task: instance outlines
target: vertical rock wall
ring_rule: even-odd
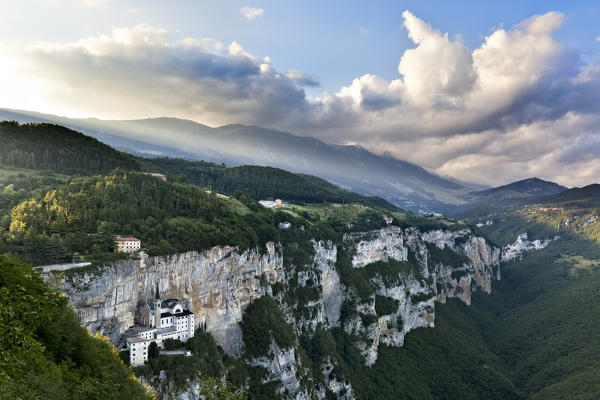
[[[86,327],[92,331],[108,335],[115,341],[140,318],[135,312],[158,295],[162,298],[178,298],[188,301],[191,311],[196,314],[196,324],[207,329],[228,354],[239,356],[242,349],[240,322],[245,308],[252,300],[273,292],[272,285],[279,281],[287,291],[291,275],[298,285],[312,285],[319,291],[319,298],[302,305],[284,303],[282,294],[277,296],[288,321],[298,333],[310,334],[317,328],[341,327],[355,339],[355,343],[362,352],[366,366],[377,361],[379,344],[402,346],[407,332],[419,327],[433,327],[435,319],[434,302],[456,296],[469,305],[474,289],[490,293],[492,280],[500,278],[499,250],[490,247],[483,238],[476,237],[468,230],[457,231],[437,230],[422,232],[416,229],[389,226],[378,230],[345,235],[341,243],[312,242],[315,254],[310,266],[284,267],[283,254],[270,242],[263,251],[249,250],[239,254],[235,248],[219,246],[203,252],[189,252],[166,257],[147,257],[143,255],[140,260],[127,260],[94,270],[88,269],[48,272],[45,279],[65,293]],[[376,292],[367,298],[360,298],[352,287],[347,287],[339,274],[338,260],[341,250],[351,255],[350,268],[368,268],[373,263],[390,261],[411,262],[416,270],[399,275],[391,282],[377,273],[369,280]],[[271,358],[256,359],[250,362],[268,369],[271,375],[269,379],[281,382],[282,397],[298,399],[311,397],[311,393],[301,385],[298,377],[307,373],[293,349],[279,349],[275,343]],[[351,383],[328,378],[333,365],[322,365],[324,386],[317,386],[315,396],[324,398],[326,390],[346,393],[346,398],[353,398]],[[459,265],[430,258],[430,245],[458,254],[464,262]],[[387,315],[377,315],[377,299],[388,298],[398,306]],[[354,314],[342,321],[340,313],[345,302]],[[310,308],[310,313],[294,313],[299,307]]]

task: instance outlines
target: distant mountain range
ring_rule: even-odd
[[[534,197],[553,195],[569,189],[553,182],[547,181],[535,177],[522,180],[505,185],[480,191],[472,192],[467,198],[473,203],[491,202],[496,203],[509,203],[523,199],[528,199]]]
[[[456,216],[472,220],[484,218],[489,215],[505,212],[535,202],[541,202],[545,201],[553,196],[569,192],[568,188],[555,183],[534,177],[493,188],[469,193],[466,198],[469,202],[469,204],[458,209],[455,213]]]
[[[430,173],[420,166],[385,155],[377,155],[357,146],[330,145],[315,138],[296,136],[286,132],[236,124],[213,128],[188,120],[172,118],[156,118],[137,120],[101,120],[93,118],[78,119],[21,110],[0,109],[0,120],[14,120],[21,123],[32,122],[48,122],[62,125],[81,132],[125,152],[144,157],[171,157],[237,165],[273,166],[297,173],[318,176],[344,189],[364,195],[381,197],[404,209],[420,213],[433,211],[452,214],[481,205],[506,205],[534,197],[559,193],[567,188],[554,183],[532,178],[490,189],[488,187]]]
[[[115,121],[92,119],[75,119],[28,111],[0,109],[0,120],[14,120],[20,122],[49,122],[59,124],[84,133],[118,149],[137,155],[178,157],[193,160],[200,160],[237,165],[251,165],[272,166],[295,172],[319,176],[345,189],[362,194],[379,196],[405,209],[417,212],[439,211],[447,213],[469,202],[463,197],[478,187],[437,176],[414,164],[388,156],[374,154],[358,146],[329,145],[315,138],[295,136],[289,133],[252,126],[238,125],[229,125],[213,128],[192,121],[172,118],[159,118],[124,121]]]
[[[344,190],[320,178],[304,174],[297,174],[273,167],[253,166],[241,166],[233,167],[222,164],[163,157],[143,158],[119,151],[93,138],[60,125],[48,123],[20,124],[12,121],[0,121],[0,169],[6,167],[10,170],[42,171],[42,177],[48,171],[73,176],[90,176],[109,173],[117,169],[150,173],[163,173],[171,180],[181,183],[185,181],[227,195],[248,196],[256,200],[278,198],[297,203],[357,203],[362,205],[382,208],[392,211],[399,211],[398,207],[379,197],[373,196],[365,196]],[[15,184],[14,172],[0,177],[0,188],[5,184]]]

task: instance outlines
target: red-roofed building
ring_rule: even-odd
[[[121,252],[132,253],[138,251],[141,247],[141,243],[140,239],[135,238],[131,237],[123,237],[117,236],[116,241],[116,251]]]

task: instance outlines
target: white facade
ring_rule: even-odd
[[[259,203],[260,204],[263,206],[268,208],[272,208],[283,205],[283,201],[281,199],[277,199],[273,201],[267,200],[260,200]]]
[[[164,174],[156,173],[146,173],[144,174],[149,175],[160,179],[166,182],[167,178]]]
[[[194,336],[194,329],[195,325],[194,315],[191,311],[184,309],[177,299],[168,299],[163,301],[157,300],[150,307],[150,311],[149,326],[145,329],[139,331],[136,337],[127,339],[128,347],[130,351],[130,362],[132,366],[142,365],[148,358],[148,347],[152,342],[156,342],[158,346],[162,348],[164,339],[176,339],[184,342]]]
[[[153,341],[138,337],[133,338],[128,338],[127,342],[130,353],[130,364],[133,366],[142,365],[148,358],[148,346]]]
[[[120,252],[132,253],[141,249],[141,242],[139,239],[130,237],[125,238],[121,237],[116,237],[116,252]]]

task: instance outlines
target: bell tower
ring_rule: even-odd
[[[154,313],[155,325],[158,330],[161,326],[160,319],[161,321],[161,303],[160,299],[156,299],[154,305]]]
[[[158,330],[161,326],[161,303],[158,284],[157,282],[156,289],[156,293],[154,305],[154,325]]]

